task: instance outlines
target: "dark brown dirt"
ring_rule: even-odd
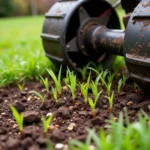
[[[48,134],[48,138],[53,142],[54,148],[59,143],[65,144],[64,150],[67,150],[67,143],[69,139],[78,139],[83,141],[86,139],[87,133],[86,128],[95,128],[97,132],[100,127],[104,127],[106,121],[110,115],[108,101],[106,97],[107,95],[105,88],[98,102],[97,106],[96,117],[93,119],[91,110],[89,106],[84,104],[83,98],[78,87],[76,94],[76,99],[72,100],[70,91],[66,91],[65,87],[57,105],[54,100],[51,93],[47,94],[42,84],[37,82],[29,82],[25,84],[24,91],[20,92],[17,86],[12,86],[8,88],[1,88],[0,91],[0,150],[42,150],[46,149],[46,140],[44,136],[41,119],[41,115],[48,116],[50,113],[54,113],[54,117],[52,123],[49,128]],[[138,91],[133,88],[133,82],[129,81],[119,95],[115,91],[115,95],[113,109],[112,115],[113,114],[115,120],[117,120],[120,112],[124,110],[125,106],[128,110],[128,115],[131,122],[137,121],[138,112],[142,109],[148,113],[149,113],[148,105],[150,105],[150,97],[146,96],[142,91]],[[24,129],[24,137],[21,137],[18,128],[14,119],[8,106],[9,104],[13,104],[20,112],[24,112],[25,116]],[[31,90],[35,90],[38,91],[44,95],[46,101],[43,105],[40,99],[36,96],[30,93]],[[113,83],[113,90],[117,91],[116,87],[117,81]],[[91,89],[89,89],[89,94],[91,98],[92,96]],[[55,84],[52,82],[50,82],[50,87]]]

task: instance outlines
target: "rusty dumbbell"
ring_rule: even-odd
[[[53,61],[57,63],[66,65],[76,70],[80,67],[86,64],[91,61],[98,63],[102,62],[106,66],[111,64],[113,59],[113,55],[117,55],[124,56],[128,70],[130,75],[138,84],[140,86],[148,92],[150,85],[150,41],[149,37],[150,35],[150,0],[143,0],[135,9],[130,18],[125,31],[120,30],[120,22],[117,14],[114,8],[108,1],[100,0],[74,0],[70,1],[66,0],[58,0],[48,12],[44,23],[42,37],[43,45],[47,56]]]

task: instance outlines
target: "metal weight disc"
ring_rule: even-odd
[[[120,23],[117,15],[112,6],[109,2],[102,0],[58,0],[46,14],[46,18],[43,26],[42,39],[43,44],[46,54],[50,59],[56,63],[63,64],[72,68],[73,69],[78,70],[78,67],[80,67],[87,64],[88,62],[93,61],[96,63],[103,61],[104,65],[110,65],[112,61],[112,55],[106,54],[100,55],[94,54],[91,56],[87,56],[85,55],[81,52],[77,43],[77,34],[80,27],[85,20],[91,18],[96,18],[98,19],[105,25],[109,28],[114,29],[120,29]]]
[[[148,0],[143,0],[136,8],[133,13],[130,19],[126,30],[124,48],[124,53],[127,66],[128,69],[131,77],[144,89],[147,91],[149,90],[150,86],[150,1]]]

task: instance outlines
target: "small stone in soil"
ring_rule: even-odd
[[[49,117],[54,113],[50,112],[46,114],[46,117]]]
[[[65,107],[61,107],[57,110],[56,115],[56,117],[62,117],[64,119],[69,119],[71,114],[70,115],[70,111],[69,108]]]
[[[55,149],[58,150],[63,149],[64,145],[65,144],[59,143],[58,142],[55,146]]]
[[[133,104],[133,103],[134,102],[130,101],[126,104],[129,106]]]
[[[27,99],[27,101],[31,101],[32,97],[33,96],[29,96]]]
[[[87,116],[88,115],[87,111],[80,111],[78,112],[80,116]]]
[[[24,96],[28,95],[27,94],[27,92],[25,91],[21,91],[21,95]]]
[[[76,125],[75,123],[71,123],[68,127],[67,129],[70,131],[72,131]]]
[[[53,125],[50,125],[49,128],[49,130],[53,131],[54,130],[57,128],[59,128]]]
[[[27,111],[25,112],[24,113],[24,122],[27,123],[39,122],[40,120],[40,116],[39,112],[33,111]]]

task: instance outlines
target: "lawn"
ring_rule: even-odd
[[[43,51],[40,35],[42,31],[42,25],[44,20],[44,16],[39,16],[41,17],[28,17],[18,18],[0,19],[0,36],[1,34],[0,43],[0,57],[1,55],[0,64],[0,86],[7,85],[11,83],[17,81],[21,81],[25,78],[31,79],[36,77],[44,72],[45,68],[48,68],[51,64],[51,63],[44,55],[44,49]]]

